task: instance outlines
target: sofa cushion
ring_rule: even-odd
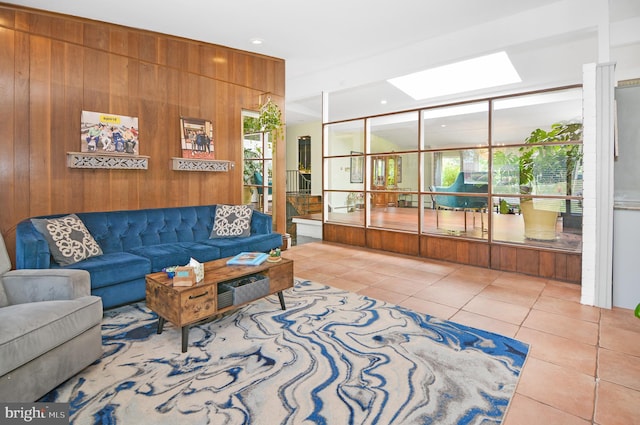
[[[218,249],[219,253],[220,254],[218,258],[224,258],[228,257],[233,256],[241,252],[250,251],[249,248],[249,238],[216,238],[198,242],[203,245]]]
[[[249,243],[248,250],[251,251],[267,252],[273,249],[281,247],[283,243],[283,239],[281,234],[277,233],[273,233],[269,234],[256,234],[251,236],[248,241]]]
[[[102,318],[102,305],[99,297],[88,296],[72,300],[58,301],[49,301],[12,305],[0,309],[0,376],[4,375],[9,372],[77,336],[101,322]]]
[[[175,244],[187,249],[191,257],[201,263],[210,261],[215,260],[221,258],[221,252],[219,247],[212,245],[203,244],[198,242],[183,242]],[[184,264],[173,264],[176,265],[186,265],[188,262]],[[233,239],[237,241],[239,239]]]
[[[248,251],[267,252],[282,245],[282,236],[278,233],[271,233],[269,234],[252,234],[251,236],[244,238],[218,238],[201,241],[199,243],[217,247],[220,249],[220,258],[230,257],[244,251]]]
[[[45,219],[32,219],[32,223],[40,233],[44,236],[48,243],[50,252],[57,263],[63,266],[73,264],[93,256],[102,255],[102,250],[93,237],[89,232],[82,221],[74,214],[70,214],[59,218]]]
[[[116,252],[93,257],[64,268],[69,268],[87,270],[91,276],[91,288],[98,288],[138,279],[151,272],[151,261],[145,257],[125,252]]]
[[[184,265],[188,263],[191,257],[190,251],[179,243],[165,243],[167,244],[162,244],[132,248],[129,252],[133,254],[147,258],[151,263],[151,272],[157,272],[162,270],[163,268],[178,265]]]
[[[218,205],[216,209],[213,228],[210,237],[211,238],[248,237],[251,232],[251,220],[253,209],[247,205]]]

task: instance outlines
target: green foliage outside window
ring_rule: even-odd
[[[442,186],[451,186],[455,181],[457,177],[460,172],[460,166],[453,165],[448,163],[444,168],[442,174]]]

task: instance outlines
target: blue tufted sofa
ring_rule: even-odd
[[[52,260],[47,242],[28,218],[19,223],[16,230],[16,269],[35,269],[58,268],[88,270],[91,278],[91,294],[101,296],[104,309],[145,299],[145,274],[160,271],[165,267],[187,264],[191,257],[201,262],[232,256],[244,251],[256,251],[265,252],[282,245],[282,234],[272,232],[272,217],[256,210],[252,213],[250,237],[210,238],[217,205],[183,207],[101,212],[75,213],[83,222],[103,251],[103,255],[95,256],[71,265],[62,267]],[[61,214],[37,218],[56,218],[65,215]]]

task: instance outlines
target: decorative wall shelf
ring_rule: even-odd
[[[143,156],[127,154],[112,154],[81,152],[67,152],[67,167],[72,168],[110,169],[134,169],[139,170],[144,169],[148,169],[148,156]]]
[[[216,160],[194,159],[173,157],[171,161],[171,166],[172,170],[185,171],[221,172],[227,172],[234,167],[234,163],[232,161],[224,160]]]

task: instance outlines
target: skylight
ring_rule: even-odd
[[[391,79],[387,81],[416,100],[420,100],[505,85],[522,81],[505,51],[438,67]]]

